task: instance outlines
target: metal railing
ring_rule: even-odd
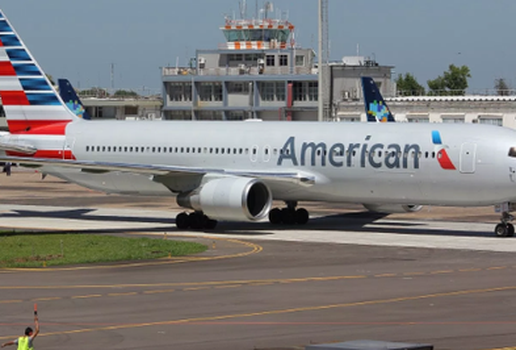
[[[206,76],[222,76],[253,75],[299,75],[316,74],[316,70],[310,67],[267,67],[260,69],[259,67],[245,66],[239,67],[223,67],[199,69],[183,67],[162,67],[162,75],[165,76],[193,75]]]

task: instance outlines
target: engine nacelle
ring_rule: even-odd
[[[182,194],[177,197],[177,202],[180,206],[200,211],[212,219],[234,221],[257,221],[265,218],[268,214],[272,206],[272,195],[268,187],[263,183],[256,179],[242,178],[234,177],[236,178],[228,178],[214,179],[207,182],[198,189],[188,193]]]
[[[366,209],[372,212],[385,213],[389,214],[392,213],[419,212],[422,209],[423,205],[410,205],[390,204],[362,204]]]

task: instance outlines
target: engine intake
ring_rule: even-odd
[[[257,221],[266,217],[272,206],[272,195],[268,187],[263,183],[256,179],[242,178],[223,178],[210,180],[199,188],[193,191],[184,194],[180,194],[177,198],[177,203],[182,207],[188,208],[204,212],[204,214],[213,219],[233,221]]]
[[[421,205],[411,205],[389,204],[363,204],[364,207],[371,212],[386,213],[390,214],[391,213],[417,212],[421,210],[423,206]]]

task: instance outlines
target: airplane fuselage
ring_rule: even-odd
[[[16,142],[28,142],[40,149],[52,148],[52,152],[61,152],[64,158],[71,154],[76,160],[139,164],[168,165],[245,171],[300,172],[312,176],[315,180],[311,186],[290,186],[264,181],[271,189],[274,199],[283,200],[307,200],[336,202],[478,206],[514,201],[516,196],[516,178],[513,173],[516,168],[516,158],[509,157],[509,150],[516,145],[516,132],[505,128],[484,125],[351,123],[219,122],[164,122],[78,121],[67,124],[65,136],[18,135]],[[117,172],[94,174],[56,167],[49,167],[44,171],[82,185],[112,193],[127,193],[145,195],[172,195],[171,191],[148,176]]]

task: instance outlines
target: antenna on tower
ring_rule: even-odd
[[[318,121],[328,121],[331,117],[331,111],[329,71],[329,35],[328,4],[328,0],[319,0],[319,24],[318,53],[318,69],[319,77],[318,84],[319,82],[318,91]]]
[[[114,94],[115,86],[115,64],[113,63],[111,63],[111,88]]]
[[[242,0],[239,4],[240,12],[241,19],[246,19],[247,17],[247,4],[246,0]]]

